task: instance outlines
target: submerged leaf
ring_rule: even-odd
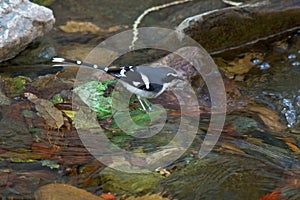
[[[280,198],[281,192],[279,191],[274,191],[274,192],[267,194],[260,198],[260,200],[278,200],[282,198]]]
[[[149,194],[139,197],[130,197],[125,200],[168,200],[168,198],[164,198],[159,194]]]
[[[27,82],[31,82],[31,79],[27,77],[23,76],[18,76],[13,78],[12,78],[6,81],[5,88],[5,92],[6,90],[9,95],[9,96],[14,97],[18,96],[22,94],[23,94],[24,90],[25,90],[25,86]]]
[[[60,167],[59,164],[56,163],[56,162],[49,160],[43,160],[42,162],[42,166],[46,166],[50,168],[51,169],[58,169]]]
[[[105,94],[106,91],[109,86],[110,85],[116,82],[115,80],[109,80],[104,82],[92,81],[87,83],[74,89],[74,92],[78,94],[82,101],[94,111],[95,111],[100,120],[105,119],[111,116],[112,114],[112,98],[110,97],[106,97]]]
[[[114,26],[107,29],[102,29],[104,28],[99,27],[91,22],[84,22],[74,21],[70,20],[72,21],[68,21],[66,25],[59,26],[60,29],[65,32],[70,33],[76,33],[74,32],[85,34],[100,34],[114,32],[126,27],[118,26]]]
[[[61,111],[54,107],[53,103],[47,100],[38,98],[37,96],[31,93],[27,93],[23,94],[28,98],[28,100],[35,104],[35,107],[38,112],[39,115],[45,120],[46,124],[52,128],[60,128],[64,123],[63,115]]]
[[[248,73],[254,65],[252,64],[251,60],[255,58],[257,58],[261,60],[263,59],[261,55],[258,53],[250,53],[246,54],[242,57],[230,62],[228,62],[220,58],[216,59],[217,63],[225,73],[225,74],[228,78],[232,78],[237,75],[242,76]]]
[[[62,103],[64,100],[61,94],[57,94],[53,96],[52,100],[53,104],[55,104]]]
[[[264,107],[259,107],[251,106],[247,109],[258,114],[259,117],[264,123],[271,131],[276,133],[280,133],[286,129],[287,127],[280,123],[280,118],[277,113]]]
[[[299,147],[294,144],[290,142],[285,142],[292,151],[296,153],[294,154],[300,154],[300,150]]]

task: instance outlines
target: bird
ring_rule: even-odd
[[[74,60],[65,58],[55,57],[52,60],[52,62],[57,63],[66,63],[78,65],[101,70],[110,75],[120,80],[121,84],[130,92],[136,95],[144,111],[148,112],[151,111],[151,108],[145,100],[146,99],[156,98],[164,92],[170,85],[174,80],[183,80],[183,78],[178,74],[176,70],[167,66],[151,66],[147,65],[131,66],[109,67],[100,66],[96,64],[87,63],[79,60]],[[56,64],[52,66],[64,66],[61,64]],[[145,107],[144,102],[146,105]]]

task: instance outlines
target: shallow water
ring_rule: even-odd
[[[257,63],[253,73],[250,73],[246,79],[246,86],[245,93],[251,92],[251,95],[258,101],[264,104],[268,107],[282,112],[282,117],[285,118],[285,124],[290,128],[297,130],[299,130],[299,106],[300,84],[299,80],[300,70],[299,66],[300,54],[300,32],[298,30],[283,40],[285,45],[278,46],[274,45],[272,51],[267,52],[264,60]],[[269,68],[262,68],[267,65]],[[261,72],[257,74],[258,70]]]
[[[259,106],[273,110],[287,129],[275,134],[259,118],[246,110],[242,113],[238,108],[229,114],[223,134],[212,154],[204,162],[197,160],[197,153],[207,130],[209,119],[209,112],[202,114],[197,135],[188,151],[179,159],[166,168],[171,172],[170,177],[158,183],[157,188],[150,192],[165,192],[166,196],[182,199],[222,199],[226,198],[239,199],[252,195],[258,198],[279,188],[283,193],[287,191],[282,185],[296,190],[299,186],[291,182],[299,180],[299,161],[300,97],[299,67],[300,57],[300,33],[296,31],[285,39],[281,38],[271,45],[272,49],[262,46],[260,52],[264,58],[249,60],[254,67],[243,77],[243,81],[237,81],[236,86],[240,91],[243,98],[236,100],[244,103],[249,101],[251,105]],[[45,100],[53,100],[54,95],[60,93],[67,102],[71,100],[70,92],[76,77],[77,68],[54,68],[48,63],[44,64],[24,65],[19,63],[30,63],[26,56],[16,63],[12,62],[5,63],[6,67],[0,68],[1,88],[5,95],[1,95],[0,158],[0,196],[4,198],[27,199],[33,198],[33,194],[39,187],[48,183],[57,182],[71,184],[98,195],[102,193],[105,185],[102,181],[100,171],[106,168],[90,154],[82,143],[75,129],[69,129],[72,123],[65,124],[63,129],[57,130],[46,126],[44,118],[36,114],[34,105],[23,96],[24,92],[30,92]],[[64,33],[58,30],[58,26],[64,24],[69,20],[90,21],[103,28],[122,26],[121,31],[130,28],[134,20],[145,9],[168,1],[153,1],[149,2],[123,1],[58,1],[51,6],[57,19],[56,28],[46,36],[54,45],[59,56],[83,59],[92,48],[115,32],[104,33],[97,35],[87,35]],[[144,152],[156,150],[173,138],[175,128],[177,127],[180,113],[175,107],[169,111],[168,130],[150,139],[138,140],[111,129],[105,131],[111,141],[128,150]],[[221,1],[199,1],[199,8],[189,3],[168,8],[160,12],[150,14],[143,21],[142,26],[160,26],[173,28],[184,18],[194,13],[226,7]],[[138,64],[155,60],[161,57],[162,53],[150,49],[151,53],[137,52],[125,56],[115,63]],[[122,164],[143,165],[145,160],[137,159]],[[126,180],[123,188],[116,192],[132,195],[144,193],[128,193]],[[172,100],[172,95],[167,95],[158,100],[167,105],[163,100]],[[191,192],[191,183],[199,188]],[[291,191],[292,195],[297,196],[299,192]],[[122,185],[120,180],[116,185]],[[235,188],[242,189],[240,193]],[[200,98],[199,102],[206,101]],[[192,8],[190,12],[184,11]],[[239,107],[238,103],[233,105]]]

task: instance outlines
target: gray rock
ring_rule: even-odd
[[[0,62],[4,61],[11,58],[15,56],[25,48],[30,43],[36,38],[43,35],[52,28],[55,21],[52,11],[49,9],[30,2],[31,1],[25,0],[4,0],[0,2]]]
[[[201,44],[211,55],[215,55],[230,50],[238,49],[241,54],[241,47],[246,47],[247,45],[251,45],[259,41],[263,41],[282,34],[286,32],[297,30],[300,25],[299,17],[300,19],[300,5],[299,1],[288,0],[284,1],[284,4],[275,0],[271,0],[253,4],[249,4],[237,7],[229,7],[221,9],[218,9],[187,18],[177,27],[177,31],[185,33]]]

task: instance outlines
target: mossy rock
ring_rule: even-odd
[[[55,2],[55,0],[29,0],[32,2],[42,6],[48,6]]]
[[[102,181],[103,181],[103,188],[104,192],[111,192],[116,193],[120,195],[134,195],[132,196],[139,195],[144,195],[150,193],[158,193],[159,191],[159,183],[163,178],[161,175],[155,172],[143,173],[128,173],[121,171],[116,170],[107,167],[100,173]]]
[[[190,200],[199,199],[203,200],[210,199],[229,199],[233,200],[242,199],[258,199],[266,193],[266,191],[272,191],[280,181],[282,171],[266,164],[258,159],[240,156],[227,155],[217,156],[216,155],[209,158],[203,159],[192,163],[182,170],[176,171],[162,181],[162,184],[164,188],[164,193],[171,196],[176,199],[181,199]]]

